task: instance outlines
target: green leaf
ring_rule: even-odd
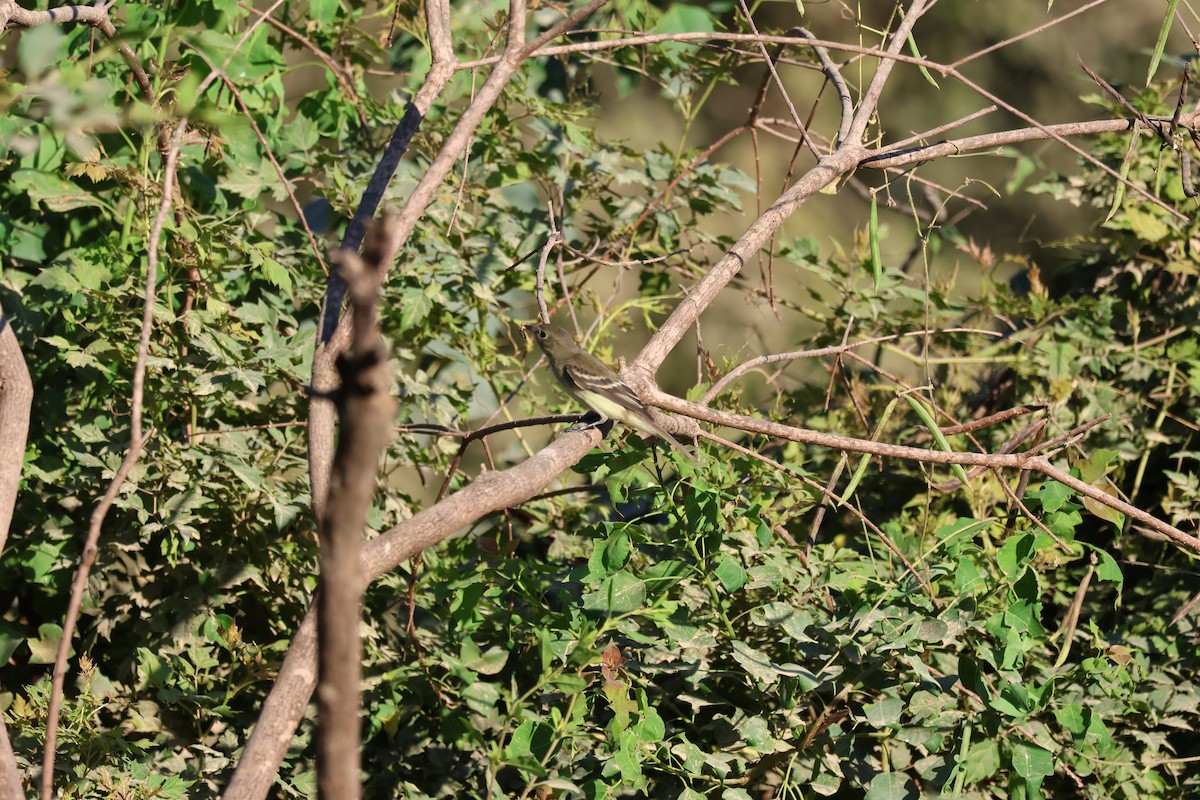
[[[60,625],[53,623],[44,623],[38,627],[38,637],[34,639],[26,639],[31,655],[30,662],[36,664],[55,664],[58,649],[61,643],[64,631]],[[74,648],[71,647],[68,655],[74,655]]]
[[[554,744],[554,731],[552,727],[538,721],[526,720],[514,731],[505,751],[506,758],[520,764],[527,769],[533,768],[547,756]],[[547,774],[540,768],[538,774]]]
[[[867,788],[865,795],[865,800],[912,800],[917,794],[916,789],[910,778],[902,773],[880,773],[873,778]]]
[[[459,656],[463,666],[481,675],[495,675],[503,670],[508,660],[509,652],[497,646],[493,646],[483,653],[472,639],[466,637],[461,643]]]
[[[646,597],[646,584],[625,570],[621,570],[603,581],[598,589],[583,595],[583,608],[593,611],[601,611],[610,615],[629,613],[644,608]]]
[[[103,202],[94,194],[73,183],[53,174],[33,169],[17,169],[9,180],[12,189],[41,204],[50,211],[64,212],[87,207],[103,207]]]
[[[273,285],[285,292],[290,294],[292,290],[292,279],[288,270],[279,262],[272,258],[264,256],[258,265],[262,271],[264,277]]]
[[[869,705],[864,710],[867,722],[876,729],[884,729],[898,726],[904,707],[904,701],[897,697],[885,697]]]
[[[1011,760],[1014,771],[1026,780],[1038,783],[1054,771],[1054,759],[1052,753],[1045,749],[1035,745],[1022,742],[1018,742],[1013,745],[1013,750]]]
[[[775,683],[779,677],[770,658],[764,653],[741,641],[734,641],[732,645],[732,656],[752,678],[768,686]]]
[[[1074,491],[1065,485],[1053,482],[1048,482],[1037,489],[1028,493],[1028,497],[1038,501],[1044,511],[1049,512],[1057,511],[1070,501],[1075,495]]]
[[[724,555],[714,570],[714,573],[726,591],[731,593],[735,592],[744,586],[746,581],[746,573],[739,560],[729,555]]]
[[[25,640],[25,638],[19,629],[4,623],[0,622],[0,663],[7,663],[9,659],[13,654]]]
[[[1167,238],[1171,234],[1171,229],[1165,221],[1156,213],[1135,208],[1129,208],[1124,215],[1132,232],[1140,238],[1151,243],[1160,241]]]
[[[992,739],[983,739],[976,741],[972,741],[969,750],[964,754],[963,765],[963,772],[964,782],[969,785],[978,783],[992,778],[1000,772],[1001,766],[1001,757],[998,743]]]
[[[333,20],[337,11],[340,7],[340,0],[310,0],[309,5],[310,13],[315,21],[320,25],[324,26],[330,24]]]

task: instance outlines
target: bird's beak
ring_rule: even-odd
[[[531,331],[531,326],[527,324],[520,325],[520,329],[525,337],[529,338]]]

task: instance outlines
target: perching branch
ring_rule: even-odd
[[[924,463],[955,464],[966,466],[983,466],[995,469],[1032,470],[1062,484],[1089,498],[1120,512],[1181,545],[1200,553],[1200,539],[1177,528],[1074,477],[1050,463],[1048,457],[1023,453],[999,454],[930,450],[831,434],[733,414],[657,392],[651,395],[642,394],[645,401],[667,410],[715,425],[730,427],[767,436],[849,452],[857,452]]]

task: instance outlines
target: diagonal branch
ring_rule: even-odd
[[[509,12],[508,37],[504,52],[477,95],[463,113],[431,164],[398,214],[392,241],[397,250],[406,242],[432,202],[437,191],[469,144],[476,130],[517,71],[544,42],[555,37],[605,4],[608,0],[593,0],[562,20],[531,43],[526,44],[525,0],[512,0]],[[310,478],[314,507],[319,515],[324,502],[332,454],[334,422],[331,404],[320,396],[336,386],[333,365],[335,357],[344,347],[347,335],[338,321],[344,290],[341,280],[332,275],[329,282],[321,314],[318,350],[314,358],[312,387],[316,390],[310,404],[309,446]],[[444,0],[428,3],[429,25],[432,40],[435,33],[444,31],[445,41],[449,41],[449,13],[447,4],[443,13],[437,9]],[[453,62],[441,65],[435,77],[433,68],[426,82],[442,81],[439,91],[454,73]],[[409,121],[411,112],[416,115],[414,125],[419,124],[423,111],[417,109],[416,102],[423,99],[431,103],[435,95],[424,92],[424,86],[404,118]],[[355,250],[357,243],[344,240],[343,247]],[[361,206],[355,217],[356,222],[364,215]],[[391,176],[390,172],[382,182],[384,189]],[[352,231],[348,227],[346,240],[350,240]]]
[[[176,161],[188,123],[185,117],[177,124],[168,149],[160,205],[149,238],[141,332],[132,380],[130,442],[123,460],[113,477],[103,497],[92,513],[78,569],[75,576],[55,662],[47,716],[47,724],[41,781],[41,800],[50,800],[53,794],[53,779],[57,733],[68,661],[71,650],[73,635],[91,567],[97,555],[99,537],[105,518],[130,472],[137,462],[149,438],[143,431],[144,384],[149,355],[150,338],[153,328],[159,257],[159,242],[169,216],[176,175]]]
[[[648,403],[697,420],[796,442],[850,452],[856,452],[927,463],[1035,471],[1127,516],[1183,546],[1200,553],[1200,539],[1169,524],[1074,477],[1053,465],[1047,456],[1024,453],[1002,454],[932,450],[872,441],[806,429],[725,412],[656,391],[642,396]]]

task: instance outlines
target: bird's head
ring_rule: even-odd
[[[521,329],[526,336],[531,338],[548,354],[567,352],[576,347],[572,334],[564,328],[548,323],[522,325]]]

